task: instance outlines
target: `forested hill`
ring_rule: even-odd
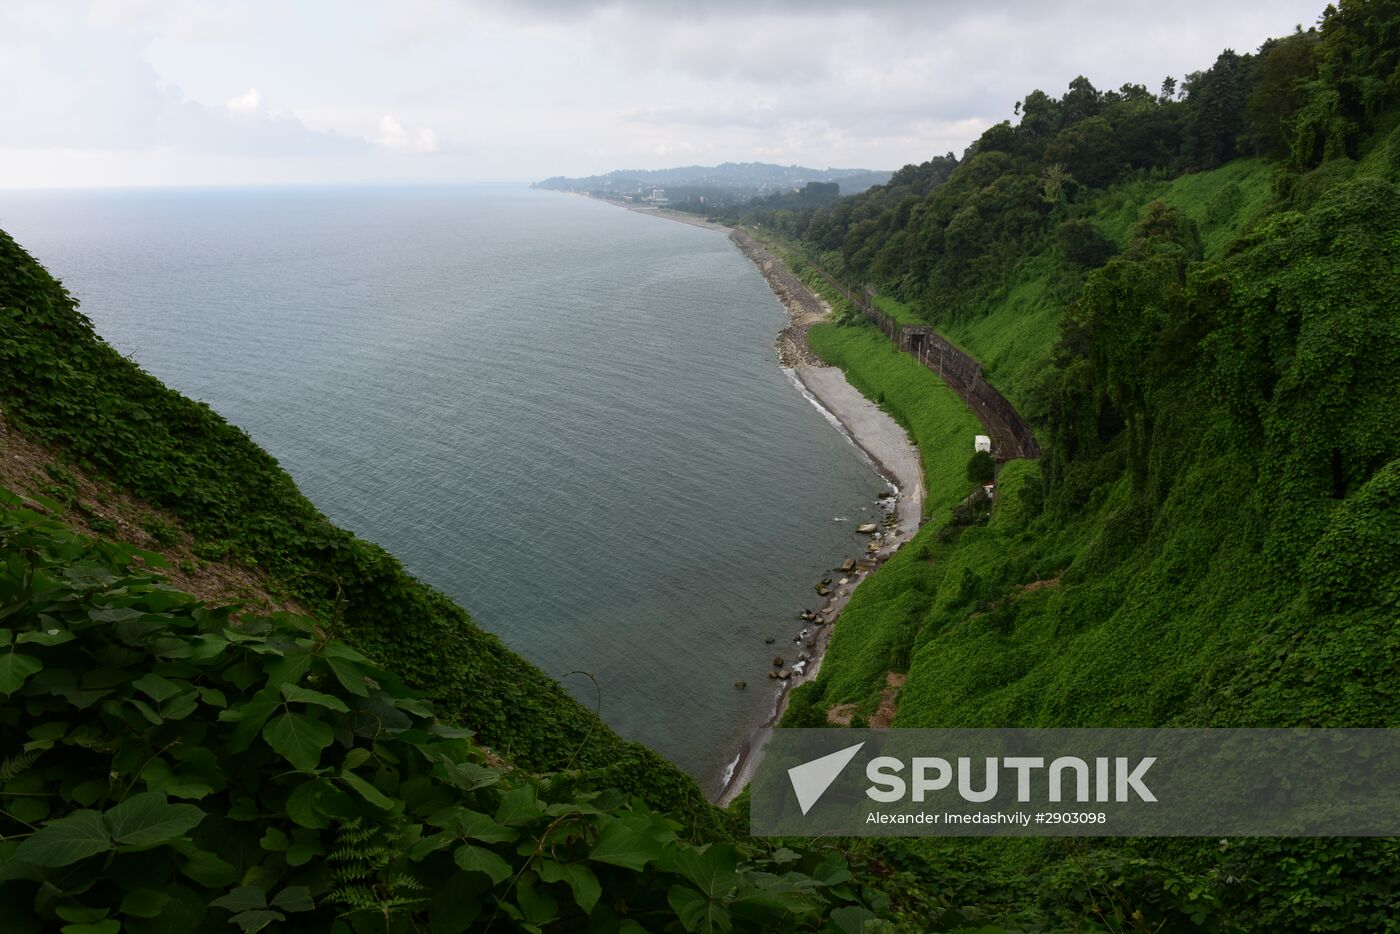
[[[748,221],[800,240],[823,255],[827,265],[850,280],[875,284],[888,294],[914,304],[928,318],[945,321],[987,312],[1025,258],[1053,246],[1067,265],[1082,270],[1097,267],[1117,250],[1105,222],[1091,220],[1106,208],[1102,193],[1126,182],[1167,179],[1211,169],[1250,155],[1271,160],[1282,171],[1278,184],[1288,186],[1324,163],[1355,161],[1372,134],[1391,125],[1381,117],[1396,97],[1400,38],[1394,34],[1392,0],[1352,1],[1328,12],[1319,27],[1264,42],[1254,54],[1224,50],[1210,67],[1152,89],[1135,83],[1102,92],[1084,77],[1076,78],[1059,98],[1036,89],[1015,105],[1017,120],[991,126],[958,161],[952,154],[897,171],[888,184],[814,210],[767,210],[756,204],[745,214]],[[1237,207],[1222,199],[1215,211]]]
[[[891,713],[896,727],[1400,726],[1400,332],[1400,2],[1373,0],[1329,6],[1316,28],[1264,43],[1255,53],[1222,52],[1211,67],[1153,91],[1137,84],[1103,92],[1081,77],[1059,96],[1032,91],[1017,107],[1017,120],[991,127],[964,155],[898,171],[889,185],[812,210],[756,210],[741,218],[803,264],[819,264],[856,292],[873,286],[882,309],[904,324],[931,324],[983,363],[989,379],[1029,417],[1045,455],[1004,466],[990,510],[937,516],[850,600],[816,682],[798,689],[784,725],[812,726]],[[979,868],[967,884],[1030,930],[1101,930],[1075,921],[1093,915],[1109,930],[1392,931],[1400,900],[1400,849],[1393,840],[1181,841],[913,845],[924,856]],[[953,395],[857,314],[810,331],[811,344],[904,421],[930,450],[968,441],[938,434]]]
[[[825,193],[833,183],[841,194],[855,194],[888,181],[892,175],[888,171],[832,168],[822,169],[761,163],[730,163],[713,166],[689,166],[658,170],[617,170],[605,174],[578,178],[554,177],[536,183],[531,187],[588,193],[595,196],[619,199],[650,197],[655,188],[663,189],[667,205],[701,211],[743,203],[755,198],[802,189],[812,183],[818,183],[815,190]]]

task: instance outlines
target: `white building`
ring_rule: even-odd
[[[974,452],[982,452],[991,453],[992,449],[992,445],[990,437],[985,435],[976,435],[974,442]]]

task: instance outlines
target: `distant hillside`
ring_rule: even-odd
[[[733,204],[768,195],[800,189],[812,182],[838,184],[840,195],[854,194],[888,182],[892,175],[889,171],[848,168],[819,169],[761,163],[730,163],[713,166],[689,166],[657,170],[618,170],[602,175],[574,178],[558,176],[535,183],[532,187],[586,193],[601,197],[620,198],[650,198],[654,189],[661,188],[668,203],[674,205],[689,203],[712,205]]]

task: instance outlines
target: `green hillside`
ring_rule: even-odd
[[[1182,98],[1133,86],[1102,94],[1081,78],[1059,100],[1035,91],[1022,104],[1020,125],[992,127],[941,182],[921,191],[900,182],[804,215],[755,214],[746,220],[783,234],[794,252],[842,277],[853,291],[874,285],[887,312],[933,325],[983,362],[989,379],[1031,419],[1046,452],[1040,461],[1007,464],[991,515],[968,523],[938,512],[903,553],[856,592],[834,640],[817,682],[798,691],[785,725],[824,725],[833,706],[868,718],[887,697],[888,674],[902,674],[896,727],[1400,726],[1400,290],[1400,131],[1395,125],[1400,4],[1370,2],[1329,10],[1319,29],[1266,43],[1255,56],[1224,53],[1210,70],[1188,77]],[[1395,840],[914,843],[911,848],[951,868],[973,864],[988,916],[1039,930],[1392,930],[1400,897]],[[875,328],[853,315],[812,344],[912,428],[921,446],[942,443],[936,431],[921,431],[946,405],[931,373],[923,395],[880,393],[890,368],[849,348],[885,340]]]
[[[6,235],[0,234],[0,440],[0,613],[0,899],[6,932],[621,930],[630,931],[1400,931],[1400,847],[1395,840],[746,840],[743,800],[729,813],[710,807],[689,778],[647,749],[619,738],[566,692],[377,547],[330,525],[267,454],[209,409],[167,389],[99,339],[60,284]],[[817,263],[904,323],[928,322],[974,356],[1037,430],[1044,456],[1003,466],[992,507],[968,508],[967,438],[977,423],[940,381],[851,313],[811,330],[811,344],[910,429],[922,449],[930,522],[851,597],[817,679],[794,693],[785,726],[823,726],[835,706],[856,724],[884,710],[898,726],[1400,726],[1400,155],[1400,0],[1344,0],[1311,29],[1218,59],[1183,82],[1102,92],[1079,77],[1060,98],[1035,90],[966,152],[907,167],[867,193],[808,208],[761,202],[735,218],[782,239],[798,266]],[[250,580],[271,608],[196,599],[162,578],[162,556],[134,547],[85,492],[97,488],[136,504],[155,538],[189,543],[179,574],[217,566]],[[11,493],[8,472],[38,450],[44,490]]]

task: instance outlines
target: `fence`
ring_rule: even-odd
[[[941,377],[977,416],[993,439],[995,456],[1002,461],[1019,458],[1034,459],[1040,457],[1040,449],[1032,431],[1009,401],[987,382],[977,361],[928,326],[902,325],[869,301],[852,293],[825,271],[812,266],[826,281],[887,335],[901,349],[910,353]]]

